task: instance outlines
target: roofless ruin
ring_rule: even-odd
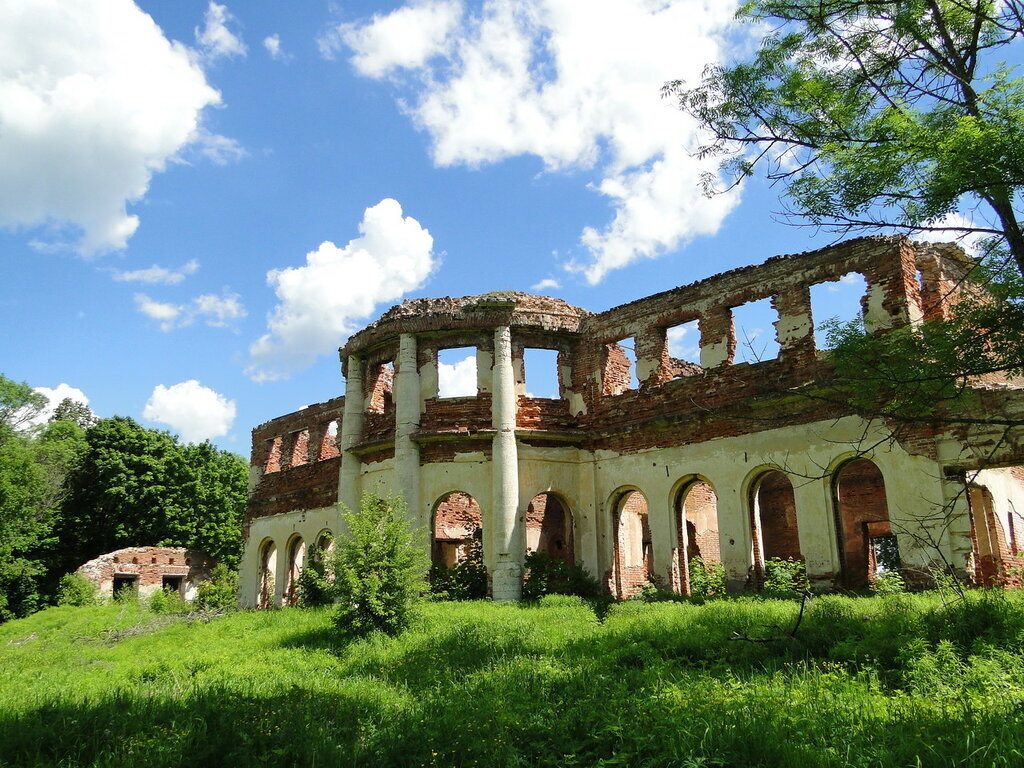
[[[861,307],[867,329],[878,332],[943,316],[955,301],[967,260],[956,246],[921,244],[897,237],[873,237],[738,269],[594,314],[554,298],[512,292],[403,302],[351,337],[341,351],[345,395],[266,422],[253,430],[250,496],[240,582],[243,606],[292,604],[307,547],[326,547],[340,524],[339,505],[355,508],[363,492],[403,495],[414,524],[428,530],[434,563],[450,565],[462,558],[474,536],[481,536],[491,593],[496,600],[520,597],[525,553],[537,549],[584,566],[616,596],[629,596],[650,580],[685,593],[693,558],[723,563],[731,589],[756,588],[768,558],[798,558],[818,586],[860,587],[898,563],[911,578],[944,558],[977,584],[998,584],[1017,560],[1024,508],[1024,448],[1019,431],[987,426],[920,424],[892,439],[886,424],[868,422],[835,404],[802,396],[801,389],[829,380],[830,367],[815,343],[814,328],[829,316],[812,317],[810,288],[857,272],[867,284]],[[778,354],[773,358],[737,364],[733,311],[746,303],[771,301]],[[438,353],[444,349],[475,348],[477,391],[472,397],[438,397]],[[525,390],[524,351],[550,349],[557,362],[558,397],[537,399]],[[1024,418],[1024,392],[1006,381],[978,381],[974,409]],[[699,330],[699,362],[672,358],[668,340],[674,329],[691,323]]]

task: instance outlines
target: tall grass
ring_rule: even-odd
[[[930,594],[863,599],[832,597],[815,599],[793,639],[784,634],[795,622],[797,606],[789,601],[725,600],[700,606],[672,603],[616,605],[602,625],[588,606],[572,598],[547,598],[532,606],[479,602],[426,604],[410,629],[397,638],[372,637],[343,648],[334,644],[328,609],[242,612],[204,622],[153,613],[135,604],[51,609],[0,628],[0,765],[295,766],[973,766],[1024,765],[1024,598],[1000,593],[949,606]]]

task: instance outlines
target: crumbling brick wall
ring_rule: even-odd
[[[162,589],[166,579],[176,581],[180,580],[179,593],[185,599],[193,599],[199,583],[209,578],[216,563],[202,551],[178,547],[154,547],[125,548],[102,555],[80,566],[76,571],[96,585],[100,597],[112,598],[115,580],[131,581],[140,596],[147,596]]]

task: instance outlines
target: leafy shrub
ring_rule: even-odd
[[[343,516],[347,533],[338,539],[334,560],[335,590],[338,605],[333,624],[340,640],[346,642],[363,637],[375,631],[390,635],[397,635],[409,624],[416,603],[425,590],[423,575],[428,565],[420,549],[416,546],[404,515],[404,505],[399,497],[385,499],[369,494],[364,494],[358,511],[344,511]]]
[[[780,599],[789,599],[797,597],[809,589],[804,561],[791,558],[770,558],[764,564],[764,579],[761,593],[764,597]]]
[[[168,587],[155,592],[149,599],[148,605],[150,610],[154,613],[163,614],[172,614],[187,613],[189,610],[189,605],[181,596],[179,592],[175,589]]]
[[[333,583],[333,575],[330,568],[330,551],[316,547],[309,554],[297,580],[297,585],[300,607],[315,607],[329,605],[334,602]]]
[[[94,605],[97,601],[97,586],[84,576],[78,573],[68,573],[63,576],[59,583],[57,594],[57,605],[80,606]]]
[[[896,571],[888,571],[876,575],[871,585],[871,590],[875,595],[883,596],[903,593],[906,592],[906,584],[900,572]]]
[[[472,534],[472,539],[466,551],[466,557],[450,568],[437,564],[431,566],[429,574],[430,591],[432,598],[440,600],[465,600],[482,599],[487,597],[487,571],[483,561],[483,551],[481,531],[478,527]]]
[[[706,599],[724,595],[726,591],[726,575],[724,565],[719,562],[705,562],[701,557],[694,557],[689,564],[689,577],[690,597],[698,599]]]
[[[200,610],[222,610],[234,608],[237,604],[238,584],[238,573],[230,569],[224,564],[220,563],[215,566],[209,579],[202,581],[198,586],[194,607]]]
[[[548,595],[573,595],[590,599],[600,596],[602,591],[600,583],[578,564],[571,564],[559,558],[555,558],[545,551],[529,552],[523,562],[527,573],[523,588],[523,600],[536,600]]]

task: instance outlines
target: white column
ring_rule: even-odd
[[[420,427],[420,384],[417,364],[417,340],[413,334],[403,333],[400,337],[400,343],[395,376],[394,397],[396,412],[395,435],[395,459],[396,487],[404,497],[408,519],[415,528],[425,528],[429,524],[425,510],[421,509],[419,492],[420,472],[420,456],[419,447],[411,438]]]
[[[356,355],[350,355],[348,359],[343,417],[339,439],[339,448],[341,455],[338,498],[340,504],[353,511],[358,509],[360,499],[359,476],[361,463],[359,458],[350,451],[359,442],[362,432],[365,404],[362,364],[362,359]]]
[[[517,404],[512,356],[510,327],[504,326],[495,330],[495,344],[492,386],[492,411],[493,425],[497,431],[493,439],[492,456],[492,480],[493,530],[491,534],[493,543],[492,596],[495,600],[518,600],[522,593],[522,564],[525,553],[525,525],[519,514],[518,456],[515,433],[516,412]]]

